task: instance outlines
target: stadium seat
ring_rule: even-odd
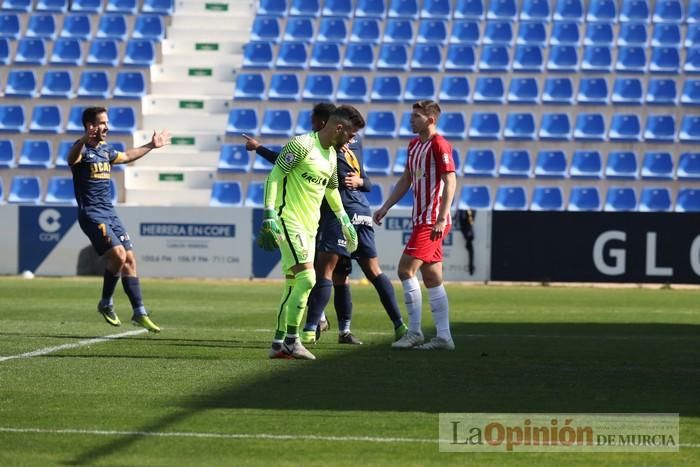
[[[348,102],[355,103],[368,102],[368,86],[365,77],[362,75],[350,75],[344,74],[340,76],[338,84],[338,90],[336,96],[336,100],[339,102]]]
[[[421,20],[418,30],[416,42],[419,43],[434,43],[442,45],[447,44],[448,32],[448,25],[445,20],[435,19],[430,19],[426,20]]]
[[[322,14],[324,16],[350,18],[353,13],[353,4],[352,0],[326,0],[323,5]]]
[[[602,178],[602,165],[601,156],[599,152],[595,150],[576,150],[573,154],[569,174],[570,178],[575,179],[598,179]]]
[[[577,47],[569,45],[555,45],[550,47],[549,58],[547,64],[547,71],[568,72],[574,72],[578,70],[578,60]]]
[[[570,211],[600,211],[601,207],[600,195],[598,189],[594,186],[573,186],[570,191],[568,209]]]
[[[16,166],[14,154],[14,144],[12,140],[8,139],[2,139],[0,142],[0,169],[8,169],[13,168]]]
[[[250,171],[250,155],[243,144],[222,144],[220,150],[217,172],[246,173]]]
[[[608,157],[605,172],[606,178],[613,179],[637,179],[638,175],[638,168],[636,156],[635,152],[623,151],[613,151],[608,154]]]
[[[693,47],[686,50],[686,58],[684,64],[683,70],[687,73],[700,73],[700,47]]]
[[[137,0],[107,0],[105,11],[109,13],[118,13],[122,14],[135,15],[138,11],[138,7]]]
[[[377,183],[372,183],[370,191],[365,193],[365,196],[370,206],[370,208],[375,209],[380,207],[384,202],[384,197],[383,188],[381,184]]]
[[[411,62],[411,71],[440,71],[442,64],[442,49],[441,45],[435,44],[416,44],[413,48],[413,54]]]
[[[315,102],[324,101],[329,101],[333,99],[334,91],[333,79],[329,74],[307,74],[305,80],[304,88],[302,92],[302,99],[306,101],[311,101]]]
[[[17,175],[12,178],[11,186],[7,201],[10,203],[35,204],[39,204],[41,195],[41,183],[39,177],[35,176],[25,176]]]
[[[654,26],[651,43],[651,47],[679,47],[681,42],[681,35],[679,25],[675,24],[658,24]]]
[[[641,127],[639,118],[637,114],[630,114],[614,113],[610,124],[609,137],[610,141],[629,142],[641,141]]]
[[[680,68],[680,60],[679,49],[676,47],[653,47],[652,50],[649,70],[653,73],[665,73],[676,74]]]
[[[687,10],[686,21],[689,24],[694,24],[700,22],[700,0],[690,0]]]
[[[24,108],[20,105],[14,105],[0,104],[0,131],[5,132],[23,132],[25,125],[25,117]]]
[[[453,14],[453,19],[463,19],[480,20],[484,19],[484,0],[457,0]]]
[[[512,23],[508,21],[489,21],[485,24],[482,42],[483,44],[508,45],[512,45],[514,36]]]
[[[102,12],[102,0],[72,0],[70,8],[72,12],[83,12],[93,14],[98,14]]]
[[[375,49],[371,44],[361,43],[351,43],[346,46],[345,56],[343,62],[343,69],[360,70],[373,70],[375,66]],[[403,51],[404,56],[397,59],[403,60],[407,69],[407,62],[406,51],[404,47]],[[397,55],[401,53],[401,51],[397,51]]]
[[[68,119],[65,130],[68,133],[84,133],[84,128],[82,122],[82,113],[86,107],[76,105],[71,107]]]
[[[638,210],[641,212],[667,212],[671,211],[672,203],[670,190],[668,188],[656,187],[643,187],[641,192]]]
[[[606,132],[605,119],[603,113],[578,113],[574,130],[574,139],[578,141],[605,141],[606,137]]]
[[[455,168],[455,171],[457,174],[460,173],[461,165],[461,157],[458,149],[453,147],[452,152],[452,157]]]
[[[615,0],[589,0],[588,11],[586,17],[586,21],[589,23],[596,22],[615,23],[617,19],[617,9]]]
[[[518,35],[516,41],[517,45],[546,46],[547,32],[544,22],[521,22],[519,25]],[[543,0],[536,0],[545,3],[547,3]],[[478,33],[477,38],[478,40]]]
[[[700,46],[700,23],[695,23],[691,24],[688,24],[684,43],[683,43],[686,48],[688,48]],[[700,5],[700,2],[697,3]]]
[[[102,15],[99,20],[96,34],[96,38],[112,39],[120,41],[124,41],[127,36],[127,25],[125,17],[123,15],[115,14],[109,14],[107,15]]]
[[[558,45],[579,46],[581,41],[579,26],[576,22],[555,22],[552,26],[550,37],[550,45]]]
[[[608,105],[608,86],[605,78],[592,78],[582,77],[579,82],[579,88],[577,98],[577,102],[581,104]]]
[[[436,90],[434,81],[432,76],[427,75],[425,76],[409,76],[407,79],[403,97],[404,101],[409,102],[413,102],[425,99],[435,99]]]
[[[314,28],[312,18],[306,17],[292,17],[287,20],[283,37],[283,41],[294,42],[303,42],[308,43],[312,42],[314,34]]]
[[[535,140],[536,131],[534,116],[532,113],[524,112],[509,112],[506,118],[506,122],[504,127],[503,138],[506,140]]]
[[[174,0],[144,0],[141,10],[142,13],[146,13],[159,14],[169,16],[173,15],[174,11]]]
[[[470,90],[469,82],[465,76],[457,76],[447,75],[442,78],[439,94],[439,102],[456,103],[468,103],[469,100]]]
[[[676,212],[700,212],[700,189],[690,188],[680,188],[677,194],[675,209]]]
[[[288,69],[303,70],[307,69],[308,54],[306,44],[299,42],[282,42],[279,47],[277,58],[275,62],[275,67],[278,69]]]
[[[493,150],[489,149],[469,149],[465,155],[464,174],[466,176],[493,177],[496,175],[496,160]]]
[[[36,105],[33,109],[29,127],[29,131],[35,132],[58,133],[62,131],[62,123],[60,106],[54,105]]]
[[[57,153],[54,164],[55,168],[61,170],[67,170],[68,168],[67,158],[68,154],[74,143],[74,140],[63,140],[59,142]]]
[[[491,208],[491,199],[489,186],[483,185],[464,185],[462,188],[458,204],[458,208],[461,210],[471,209],[476,210],[487,210]]]
[[[565,178],[566,176],[567,161],[565,153],[559,150],[539,150],[535,167],[535,177],[540,178]]]
[[[4,38],[9,39],[16,40],[20,38],[21,27],[19,14],[5,11],[0,16],[0,38]]]
[[[108,116],[110,123],[110,134],[125,134],[129,135],[134,133],[136,130],[136,116],[133,107],[125,107],[111,106],[108,110]]]
[[[480,34],[479,23],[471,21],[459,21],[453,20],[449,42],[453,44],[470,44],[474,45],[479,42]]]
[[[7,38],[0,38],[0,65],[5,65],[9,64],[11,60],[10,57],[10,48],[9,43]]]
[[[44,202],[48,204],[65,204],[78,205],[75,197],[73,181],[71,177],[52,176],[49,180]]]
[[[473,111],[468,135],[470,139],[481,140],[496,140],[500,139],[500,135],[501,127],[498,113],[492,112],[474,112]]]
[[[419,12],[417,0],[390,0],[389,4],[388,15],[389,18],[405,18],[413,20],[418,19]]]
[[[679,138],[681,142],[695,143],[700,142],[700,115],[685,115],[683,118],[679,135]]]
[[[407,160],[407,148],[401,147],[397,149],[392,170],[393,175],[400,175],[404,173]]]
[[[571,21],[582,22],[584,15],[582,0],[557,0],[554,10],[553,19],[555,21]]]
[[[391,169],[391,159],[388,147],[370,147],[363,150],[363,156],[364,160],[363,163],[365,172],[369,175],[390,175]]]
[[[672,143],[675,139],[676,130],[675,125],[675,119],[673,115],[648,115],[644,132],[643,137],[646,142],[659,142]]]
[[[390,19],[386,21],[386,26],[384,31],[383,40],[384,43],[393,43],[408,44],[413,42],[413,28],[411,20],[401,19]]]
[[[274,43],[278,43],[280,39],[280,18],[257,15],[252,23],[250,40],[253,42],[262,41],[268,41]]]
[[[295,74],[280,73],[276,74],[273,74],[271,78],[267,99],[271,101],[296,101],[300,100],[300,87],[297,75]]]
[[[581,70],[588,72],[610,72],[612,69],[612,55],[610,47],[602,46],[584,46],[582,62],[581,63]]]
[[[46,169],[50,167],[52,158],[50,141],[46,140],[24,140],[20,154],[18,165],[19,169]]]
[[[235,89],[234,94],[234,99],[238,100],[242,100],[246,99],[251,100],[261,100],[264,98],[265,86],[263,75],[260,73],[239,73],[236,77]]]
[[[35,11],[61,13],[66,14],[68,7],[68,0],[37,0],[35,7]]]
[[[256,173],[268,173],[274,168],[274,164],[269,161],[265,158],[259,155],[255,155],[253,160],[252,171]],[[272,151],[278,153],[282,150],[281,146],[277,145],[268,145],[267,147]]]
[[[288,8],[287,0],[260,0],[257,13],[260,15],[264,15],[280,17],[285,16]]]
[[[539,104],[539,92],[537,80],[534,78],[519,78],[513,77],[510,82],[507,99],[509,104]]]
[[[89,65],[95,65],[107,67],[116,67],[119,61],[119,49],[116,41],[109,39],[97,39],[91,42],[86,63]]]
[[[379,20],[374,18],[363,18],[353,22],[353,26],[351,31],[350,40],[352,42],[367,42],[375,45],[380,42],[380,32],[381,30]]]
[[[557,186],[536,186],[533,190],[532,199],[530,207],[530,211],[559,211],[563,210],[563,194],[561,188]]]
[[[255,109],[249,108],[235,108],[230,111],[227,125],[226,134],[229,135],[240,135],[244,133],[251,135],[257,134],[258,122],[257,113]]]
[[[573,104],[573,85],[570,78],[546,78],[544,85],[542,96],[542,102],[545,104],[553,104],[557,105],[562,104]]]
[[[162,17],[158,15],[138,15],[135,19],[133,30],[131,37],[135,39],[145,39],[157,41],[161,41],[165,36],[165,26]]]
[[[444,67],[445,71],[463,72],[468,71],[475,71],[475,56],[474,47],[470,45],[456,44],[449,44]]]
[[[396,116],[394,112],[380,111],[370,110],[367,114],[367,125],[365,129],[365,137],[372,138],[372,137],[383,138],[392,138],[396,136],[397,131]]]
[[[412,188],[409,187],[408,191],[404,194],[402,198],[395,204],[395,208],[411,209],[413,206],[413,193]],[[396,184],[392,184],[390,192],[393,192]]]
[[[684,18],[684,7],[680,0],[656,0],[652,21],[655,23],[681,23]]]
[[[311,117],[312,111],[310,110],[303,109],[299,111],[296,122],[295,133],[298,135],[307,133],[311,131]]]
[[[691,153],[683,153],[680,155],[678,167],[676,175],[679,180],[700,180],[700,153],[695,152]]]
[[[2,5],[2,10],[10,11],[14,11],[29,12],[32,10],[32,0],[3,0]]]
[[[542,47],[537,45],[517,45],[515,49],[513,63],[512,67],[514,72],[541,72],[544,66],[543,51]]]
[[[89,40],[92,36],[92,30],[90,16],[86,14],[70,14],[64,16],[64,20],[62,29],[60,35],[63,38],[83,40]]]
[[[41,97],[58,98],[73,98],[73,93],[72,89],[73,85],[72,80],[72,75],[69,71],[61,70],[47,70],[44,74],[42,87],[41,90]]]
[[[35,72],[32,70],[20,70],[10,69],[6,77],[6,83],[4,93],[4,97],[16,97],[33,98],[38,95],[37,86],[37,78]]]
[[[504,149],[502,153],[498,173],[499,177],[509,177],[528,178],[532,169],[531,164],[530,154],[528,150]]]
[[[268,137],[284,137],[288,138],[292,136],[293,132],[293,124],[291,112],[286,109],[266,109],[263,115],[262,124],[260,128],[260,135]]]
[[[527,195],[524,187],[520,186],[499,186],[496,193],[493,210],[524,210],[528,208]]]
[[[508,47],[500,45],[487,45],[481,47],[481,52],[479,66],[479,70],[484,71],[498,71],[503,72],[508,71],[510,60],[508,49]]]
[[[672,106],[676,104],[677,100],[677,89],[675,80],[671,79],[659,79],[655,78],[649,80],[649,83],[646,98],[646,103],[648,104],[671,105]]]
[[[476,80],[473,98],[474,103],[496,103],[500,104],[505,102],[505,91],[503,81],[501,77],[481,76]]]
[[[52,65],[56,65],[79,66],[83,64],[83,57],[81,43],[79,39],[58,38],[54,43],[54,47],[51,55],[50,62]]]
[[[386,9],[385,0],[358,0],[356,5],[355,12],[355,17],[367,17],[384,18],[386,15]]]
[[[571,139],[571,126],[568,114],[564,113],[543,113],[539,133],[539,138],[544,140],[567,141]]]
[[[106,71],[93,71],[87,70],[82,72],[81,72],[79,84],[77,92],[77,96],[81,98],[90,98],[109,99],[110,89],[109,77]]]
[[[665,180],[672,180],[674,168],[672,154],[668,152],[646,152],[643,160],[641,173],[642,179],[651,179],[656,180],[660,179]]]
[[[29,37],[43,38],[49,40],[55,39],[57,33],[56,28],[56,23],[53,14],[34,14],[29,16],[29,18],[24,36]]]
[[[320,4],[320,0],[291,0],[288,15],[291,16],[318,17],[321,11]]]
[[[489,8],[487,14],[487,19],[492,20],[506,20],[513,21],[517,18],[518,10],[515,0],[489,0]]]
[[[248,42],[243,49],[243,62],[242,64],[243,68],[268,69],[272,68],[272,43],[268,42]]]
[[[637,22],[648,23],[650,14],[648,0],[622,0],[619,18],[620,22]]]
[[[144,76],[141,72],[137,71],[132,72],[128,71],[122,71],[117,73],[115,80],[115,84],[113,94],[113,98],[132,99],[138,99],[142,97],[146,94],[146,86]]]
[[[443,111],[437,123],[437,129],[438,133],[444,136],[448,139],[455,140],[459,140],[466,139],[466,124],[463,112],[445,112]]]
[[[420,11],[420,18],[429,18],[450,19],[452,16],[452,9],[450,0],[425,0]]]
[[[608,188],[606,196],[606,200],[604,206],[604,211],[614,212],[635,211],[637,208],[637,201],[635,188],[629,187],[615,187],[613,186]]]
[[[370,97],[373,102],[400,102],[402,93],[400,77],[393,75],[388,76],[375,76]]]
[[[524,0],[519,17],[521,25],[534,21],[541,21],[548,22],[550,19],[551,13],[548,0]]]
[[[376,67],[379,70],[384,70],[407,71],[409,67],[408,56],[408,46],[401,44],[389,43],[391,44],[382,44],[379,50],[379,55]],[[366,58],[360,68],[367,69],[372,69],[373,57],[371,46],[363,44],[360,44],[368,49],[364,54]]]
[[[594,46],[598,45],[603,46],[612,46],[614,36],[612,24],[608,23],[589,23],[586,28],[586,32],[584,40],[584,45],[589,46]]]
[[[401,138],[411,138],[416,137],[414,133],[411,126],[411,117],[412,111],[404,111],[401,115],[399,126],[398,137]]]
[[[644,73],[646,70],[646,55],[645,48],[633,46],[623,46],[618,48],[618,55],[615,70],[621,72]]]
[[[47,58],[46,40],[39,38],[22,38],[17,41],[17,47],[14,60],[14,64],[25,65],[42,65],[46,64]]]
[[[643,92],[641,79],[635,78],[616,78],[614,82],[612,94],[612,103],[616,104],[639,105],[643,103]]]
[[[209,206],[219,207],[238,207],[243,205],[240,181],[225,181],[221,180],[213,182]]]

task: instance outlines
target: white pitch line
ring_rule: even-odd
[[[141,334],[148,331],[145,329],[140,329],[117,334],[107,335],[102,337],[83,340],[75,343],[65,344],[57,346],[44,348],[22,354],[0,357],[0,363],[11,360],[16,359],[28,358],[45,355],[64,350],[72,349],[94,344],[97,344],[125,337]]]

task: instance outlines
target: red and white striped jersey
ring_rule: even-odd
[[[413,192],[413,224],[435,224],[440,210],[444,185],[442,178],[443,174],[456,171],[452,155],[452,147],[443,136],[437,134],[422,143],[419,137],[414,138],[408,145],[408,155],[406,168],[411,178],[411,185]],[[448,211],[447,223],[451,225],[451,217]]]

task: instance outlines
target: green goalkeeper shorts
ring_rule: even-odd
[[[293,267],[300,264],[309,263],[313,263],[314,259],[316,242],[316,232],[309,233],[299,226],[281,219],[284,241],[280,243],[281,261],[282,270],[286,273]]]

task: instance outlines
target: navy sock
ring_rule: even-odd
[[[372,283],[378,294],[381,302],[385,309],[387,314],[393,323],[395,328],[402,326],[403,322],[398,304],[396,298],[393,286],[389,278],[383,273],[373,279]]]
[[[315,331],[324,310],[330,301],[332,289],[332,281],[325,279],[318,279],[311,292],[308,299],[307,306],[308,306],[306,324],[305,322],[304,331]]]
[[[348,284],[334,286],[334,303],[338,321],[338,329],[340,333],[348,332],[350,329],[350,324],[352,316],[352,303],[350,289]]]
[[[122,276],[122,282],[123,288],[129,299],[135,314],[143,315],[147,314],[143,305],[142,295],[138,276]]]
[[[105,269],[104,274],[102,294],[102,301],[108,302],[112,299],[115,289],[120,277],[119,274],[116,275],[109,271],[110,270]]]

